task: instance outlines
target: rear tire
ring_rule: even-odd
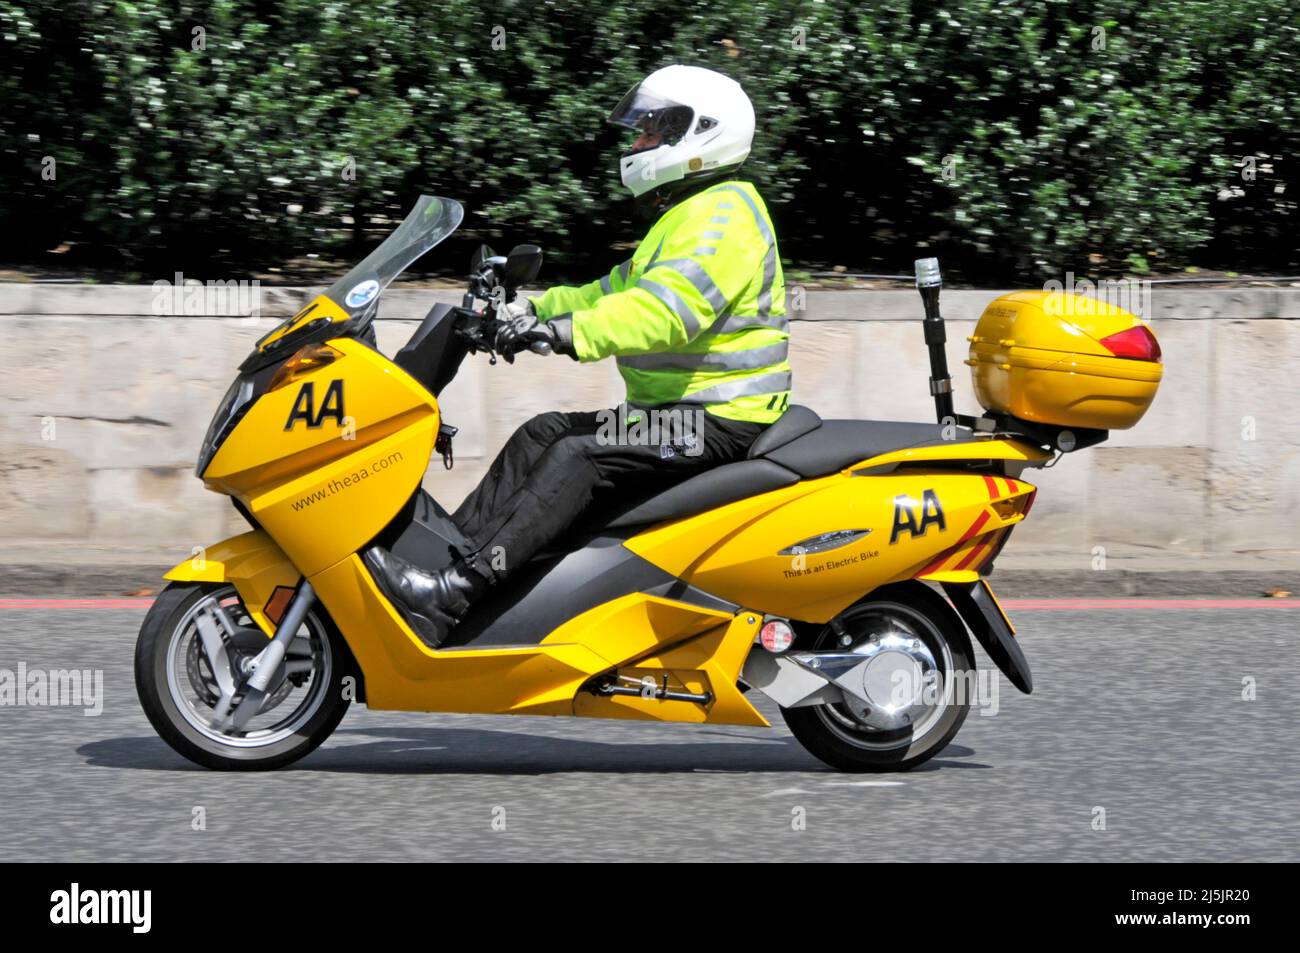
[[[252,621],[238,615],[243,609],[232,586],[171,583],[161,592],[142,623],[135,654],[135,678],[138,696],[146,715],[161,738],[177,752],[197,764],[217,770],[269,770],[285,766],[307,755],[324,741],[338,725],[351,703],[344,693],[343,679],[351,672],[351,655],[340,633],[319,604],[310,610],[294,642],[300,667],[310,666],[310,671],[294,676],[303,683],[286,678],[281,688],[253,720],[280,718],[257,730],[226,734],[205,722],[205,713],[211,714],[216,680],[209,660],[199,646],[189,647],[196,638],[196,613],[215,610],[234,621],[246,638],[267,638],[259,632],[252,634]],[[268,714],[281,707],[288,711],[278,716]],[[237,653],[231,640],[225,637],[234,657]],[[289,704],[300,690],[303,697]]]
[[[937,704],[919,732],[911,728],[888,731],[874,729],[862,722],[848,706],[828,704],[782,709],[782,715],[794,736],[809,752],[832,767],[848,772],[893,772],[910,770],[933,757],[951,743],[969,712],[969,700],[961,690],[948,697],[945,684]],[[910,582],[882,587],[842,612],[835,620],[856,639],[868,620],[893,620],[923,642],[933,656],[942,681],[952,683],[954,674],[975,671],[972,649],[964,624],[944,599],[922,583]],[[799,647],[811,650],[836,648],[837,638],[829,623],[814,634],[809,644]]]

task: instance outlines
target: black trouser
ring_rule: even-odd
[[[533,417],[512,435],[477,488],[462,503],[452,517],[468,539],[464,555],[475,570],[499,579],[521,566],[570,527],[598,495],[615,495],[637,499],[716,466],[744,458],[750,445],[768,425],[726,419],[702,411],[698,405],[675,405],[642,412],[641,426],[665,419],[664,411],[677,412],[671,423],[687,422],[687,427],[669,426],[639,433],[635,421],[624,428],[616,427],[617,411],[573,413],[551,412]]]

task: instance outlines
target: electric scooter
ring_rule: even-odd
[[[752,700],[760,693],[774,700],[791,732],[813,755],[844,771],[905,771],[936,755],[955,737],[969,711],[975,667],[971,635],[1018,690],[1032,691],[1030,667],[986,577],[1015,527],[1029,515],[1037,489],[1023,475],[1138,422],[1160,379],[1159,348],[1149,328],[1126,311],[1066,295],[1022,291],[993,301],[971,340],[971,365],[984,416],[954,415],[935,260],[917,262],[936,423],[827,420],[796,404],[754,442],[746,458],[603,509],[492,589],[437,650],[426,646],[384,596],[359,555],[376,543],[431,571],[452,561],[462,533],[421,480],[435,453],[450,463],[455,428],[444,421],[438,397],[470,354],[495,359],[496,309],[539,273],[541,249],[522,245],[506,256],[476,252],[462,305],[437,304],[392,358],[376,349],[373,325],[382,293],[410,264],[455,231],[464,213],[457,202],[425,195],[391,236],[353,270],[258,342],[219,406],[202,443],[196,471],[208,489],[228,496],[251,528],[176,566],[141,626],[134,664],[139,699],[158,735],[186,758],[214,769],[271,769],[299,760],[328,738],[354,700],[382,710],[569,716],[768,726]]]

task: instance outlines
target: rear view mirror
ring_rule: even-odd
[[[506,262],[504,278],[506,286],[511,289],[516,289],[534,280],[540,271],[543,258],[542,249],[536,245],[525,244],[517,246],[510,252]]]
[[[471,257],[470,273],[475,274],[479,273],[488,259],[494,257],[494,253],[490,247],[486,245],[480,245]]]

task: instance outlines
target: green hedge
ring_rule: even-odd
[[[458,197],[468,205],[467,233],[508,243],[535,239],[550,252],[549,274],[585,275],[620,256],[610,243],[634,239],[640,229],[615,174],[619,137],[601,121],[618,96],[650,69],[673,61],[715,66],[739,78],[756,103],[760,132],[747,170],[774,208],[787,261],[897,271],[924,249],[974,281],[1038,280],[1068,270],[1096,273],[1199,267],[1295,271],[1300,154],[1300,29],[1291,0],[1261,0],[1245,5],[1169,0],[1148,3],[854,0],[721,6],[703,2],[368,2],[0,2],[1,255],[10,260],[41,260],[45,250],[69,242],[72,259],[132,269],[237,267],[314,253],[346,255],[423,190]],[[1256,156],[1254,182],[1240,177],[1246,156]],[[46,156],[55,159],[55,179],[41,177]],[[200,26],[206,48],[192,49]]]

